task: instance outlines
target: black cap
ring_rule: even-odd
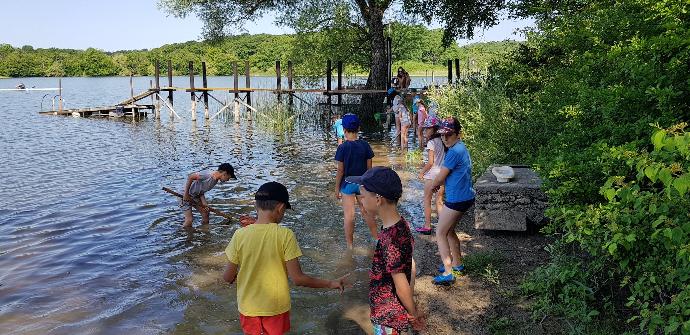
[[[234,169],[231,164],[227,163],[223,163],[219,165],[218,170],[219,171],[223,171],[227,172],[231,179],[237,179],[234,172]]]
[[[287,210],[292,208],[289,202],[289,196],[287,188],[283,184],[276,182],[269,182],[260,186],[258,190],[255,195],[255,200],[273,200],[281,202],[286,204]]]
[[[389,200],[396,201],[402,196],[402,183],[400,178],[396,172],[388,167],[378,166],[366,171],[362,176],[353,176],[345,178],[346,182],[362,185],[367,191],[375,193]]]

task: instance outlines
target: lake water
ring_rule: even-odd
[[[152,117],[138,121],[118,119],[80,118],[38,115],[42,105],[47,110],[55,92],[29,92],[0,92],[1,129],[0,134],[0,177],[4,185],[0,190],[0,333],[7,334],[240,334],[235,286],[222,283],[221,275],[227,261],[223,252],[237,226],[212,215],[208,227],[190,232],[181,229],[183,215],[175,198],[160,190],[163,186],[180,189],[188,173],[230,162],[235,167],[239,180],[217,185],[207,196],[211,205],[236,216],[253,213],[253,194],[262,183],[274,180],[287,184],[295,211],[287,213],[283,223],[294,230],[305,257],[300,258],[304,272],[328,279],[349,273],[354,287],[341,296],[334,291],[299,288],[292,288],[292,334],[324,334],[343,315],[367,310],[368,271],[370,264],[368,231],[362,221],[357,221],[354,252],[345,249],[340,205],[333,197],[335,140],[330,133],[330,120],[321,110],[302,105],[305,114],[297,118],[294,132],[280,135],[256,122],[217,119],[207,123],[199,106],[199,122],[190,121],[189,94],[175,94],[175,108],[184,119],[171,121],[164,109],[160,121]],[[129,78],[63,78],[62,83],[67,108],[111,105],[130,96]],[[391,133],[362,134],[372,145],[376,154],[374,165],[392,166],[402,175],[405,188],[401,209],[406,218],[421,217],[421,183],[410,179],[417,166],[406,166],[404,155],[392,144]],[[58,87],[55,78],[0,79],[0,88],[11,88],[21,81],[28,87]],[[230,86],[231,77],[210,77],[208,86]],[[135,78],[135,94],[148,87],[150,78]],[[271,87],[275,78],[255,78],[256,87]],[[188,86],[188,77],[175,77],[175,86]],[[271,104],[272,95],[252,97],[262,103]],[[213,101],[212,113],[221,107]],[[195,227],[199,227],[199,215],[195,214]]]

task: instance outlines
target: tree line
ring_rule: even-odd
[[[127,50],[108,52],[92,48],[81,50],[50,48],[35,48],[31,46],[14,47],[8,44],[0,44],[0,77],[120,76],[149,76],[154,74],[154,64],[156,60],[160,61],[163,72],[168,60],[172,61],[173,75],[188,75],[188,61],[195,61],[195,71],[200,71],[200,61],[206,61],[208,75],[233,75],[232,62],[240,61],[240,72],[243,73],[244,61],[249,61],[253,75],[274,74],[275,60],[286,62],[290,59],[295,65],[296,76],[324,76],[327,59],[344,61],[346,74],[368,74],[368,60],[365,54],[349,51],[343,42],[343,37],[353,31],[277,35],[261,34],[253,35],[247,34],[225,37],[211,41],[192,41],[165,45],[148,50]],[[410,73],[425,74],[426,70],[436,70],[439,75],[444,75],[446,60],[458,58],[462,60],[462,67],[477,70],[483,69],[493,60],[499,58],[515,49],[519,43],[511,41],[479,43],[462,46],[455,44],[446,47],[442,46],[443,30],[431,30],[419,25],[396,24],[390,28],[394,66],[404,66]]]

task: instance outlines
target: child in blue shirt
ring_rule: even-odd
[[[455,275],[464,270],[460,249],[460,242],[455,232],[455,227],[465,212],[474,204],[475,192],[472,186],[472,162],[468,151],[460,136],[461,126],[457,118],[447,118],[441,122],[438,133],[442,134],[442,141],[448,149],[443,164],[432,185],[434,190],[445,184],[445,200],[443,209],[440,214],[436,234],[439,251],[443,264],[439,268],[440,275],[434,278],[433,283],[439,285],[449,285],[455,281]]]
[[[333,125],[332,127],[337,139],[338,145],[342,144],[344,140],[345,135],[344,133],[344,129],[342,125],[342,120],[341,115],[337,114],[333,116],[334,122],[333,120]]]
[[[341,199],[344,215],[344,226],[346,243],[348,248],[353,248],[353,243],[355,206],[355,202],[359,203],[361,212],[364,219],[369,228],[373,239],[377,239],[377,228],[374,216],[366,212],[361,206],[359,189],[359,185],[348,183],[344,178],[354,176],[360,176],[371,168],[374,154],[369,144],[365,141],[358,138],[358,134],[360,122],[356,115],[348,113],[342,117],[342,123],[345,134],[345,140],[342,144],[338,146],[335,157],[337,165],[337,171],[335,185],[335,194],[337,199]]]

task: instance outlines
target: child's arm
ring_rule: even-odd
[[[188,177],[187,181],[184,188],[183,200],[188,202],[192,199],[189,193],[189,189],[193,181],[199,179],[199,177],[198,173],[191,173]]]
[[[344,175],[344,165],[342,161],[336,161],[337,163],[337,171],[336,175],[335,192],[336,198],[339,199],[341,198],[340,192],[341,182]]]
[[[367,159],[367,170],[371,169],[372,167],[372,159]]]
[[[408,318],[412,325],[415,330],[420,330],[423,326],[423,319],[421,315],[419,315],[414,302],[413,297],[412,289],[406,277],[405,273],[391,273],[395,287],[396,293],[406,310],[408,314]]]
[[[223,275],[223,279],[227,282],[231,284],[235,281],[237,274],[238,270],[238,266],[232,262],[228,262],[228,264],[225,271]]]
[[[332,281],[315,278],[305,274],[302,271],[298,258],[294,258],[286,262],[287,271],[290,278],[295,285],[300,286],[314,288],[325,288],[338,289],[343,292],[345,285],[345,276]]]
[[[434,163],[434,150],[430,149],[428,151],[428,161],[423,167],[419,174],[419,179],[423,179],[424,178],[424,174],[429,171],[432,167]]]
[[[444,166],[441,166],[440,170],[438,174],[433,181],[432,188],[432,190],[436,191],[436,189],[440,188],[440,186],[444,184],[445,180],[449,174],[450,170]]]

